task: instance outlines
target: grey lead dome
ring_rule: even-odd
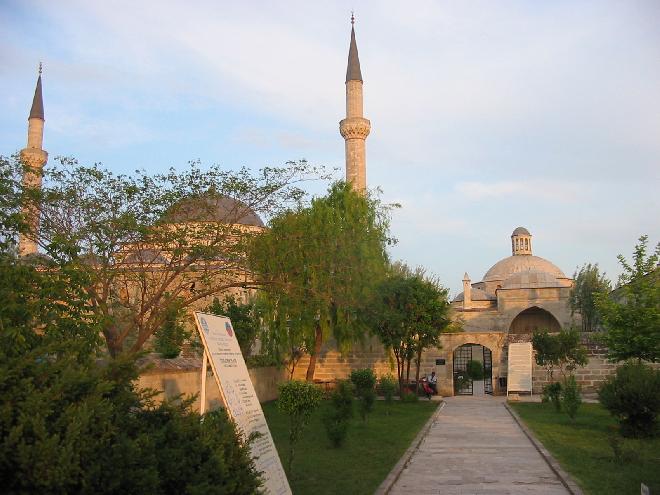
[[[518,235],[524,235],[531,236],[530,232],[525,228],[523,227],[518,227],[513,231],[512,236],[512,237]]]

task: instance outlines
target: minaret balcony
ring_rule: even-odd
[[[340,132],[343,138],[347,140],[350,139],[365,139],[369,135],[371,126],[369,120],[361,117],[353,117],[341,120],[340,122]]]

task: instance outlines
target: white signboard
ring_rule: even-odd
[[[276,495],[292,494],[290,488],[262,410],[256,394],[230,320],[224,317],[196,312],[195,317],[198,329],[228,413],[233,419],[246,438],[256,431],[262,435],[251,443],[251,450],[254,457],[256,469],[263,473],[265,493]]]
[[[532,345],[529,341],[528,343],[515,343],[509,344],[508,353],[508,366],[507,389],[507,395],[511,392],[532,392],[532,362],[533,350]]]

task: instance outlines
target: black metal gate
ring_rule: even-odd
[[[472,360],[472,345],[468,344],[459,347],[454,351],[453,358],[453,369],[454,391],[456,395],[473,395],[473,384],[467,375],[467,363]]]
[[[484,392],[487,394],[493,395],[492,369],[492,351],[483,345],[483,356],[484,378]]]

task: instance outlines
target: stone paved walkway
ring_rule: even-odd
[[[446,399],[446,404],[389,493],[394,494],[448,494],[542,494],[546,495],[567,494],[567,490],[503,406],[504,398],[487,397],[451,397]]]

